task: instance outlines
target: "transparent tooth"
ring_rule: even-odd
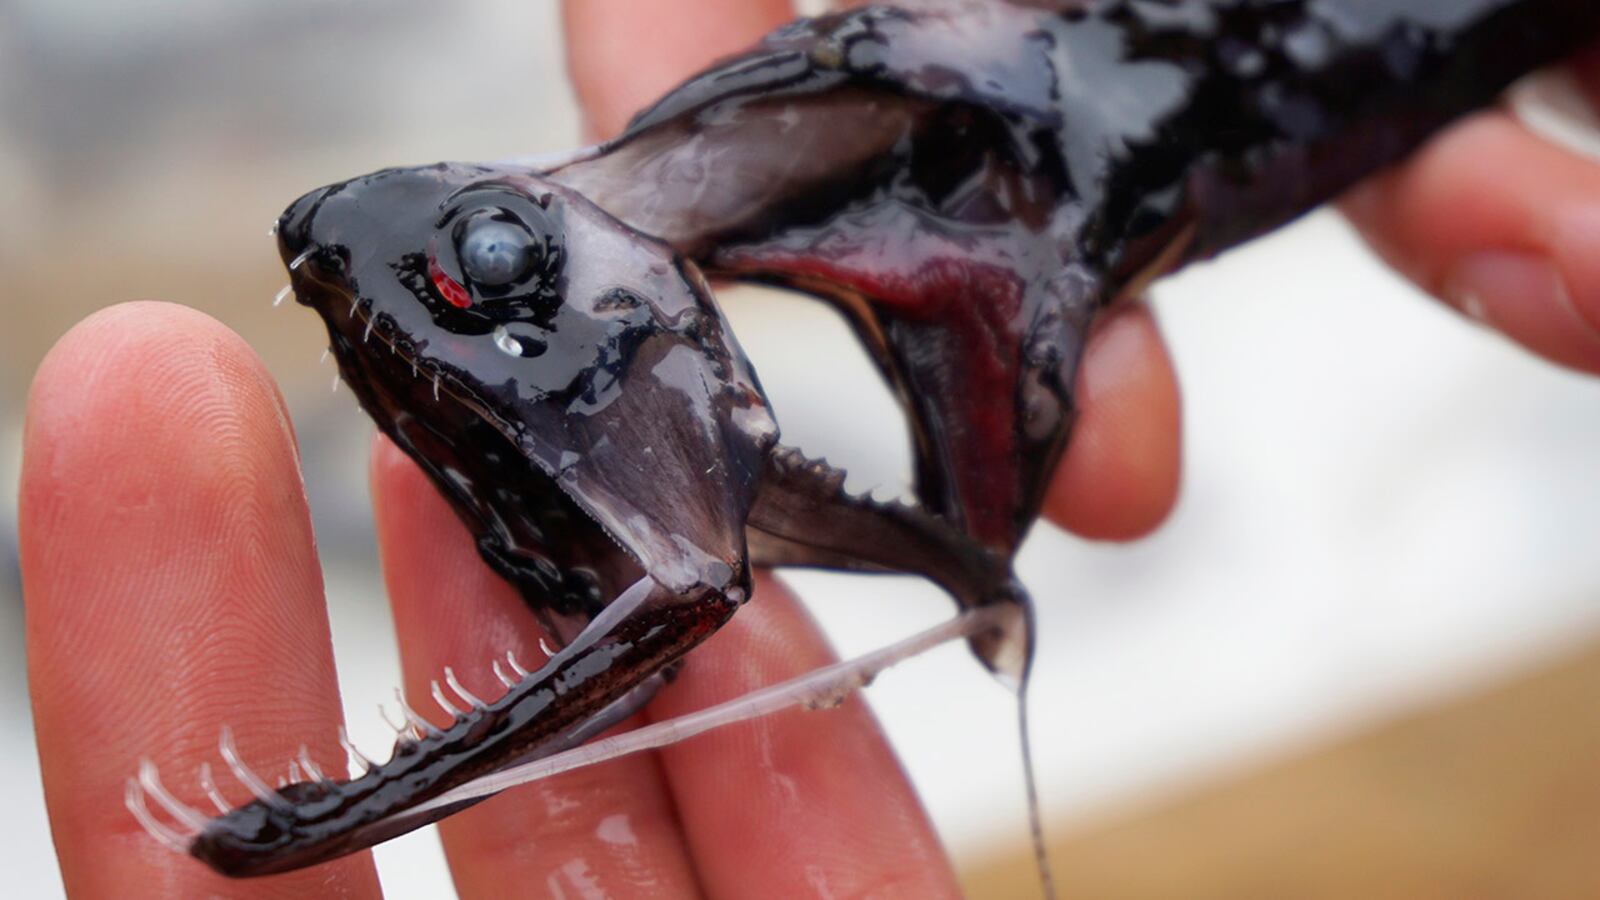
[[[292,804],[278,794],[243,762],[237,750],[230,727],[223,726],[219,743],[219,750],[223,759],[236,779],[242,784],[261,802],[280,811],[292,810]]]
[[[340,745],[351,759],[361,766],[364,774],[375,766],[351,741],[345,727],[341,725],[338,730],[338,737]]]
[[[539,649],[545,654],[547,658],[555,656],[557,651],[551,647],[543,636],[540,636],[538,643]]]
[[[270,238],[275,238],[278,233],[278,222],[275,220],[266,235]]]
[[[292,291],[292,285],[286,285],[278,291],[274,297],[273,302],[274,307],[280,306],[285,299],[289,296]]]
[[[459,719],[463,715],[462,711],[453,706],[446,697],[438,681],[436,680],[431,682],[431,692],[433,697],[440,707],[454,719]]]
[[[329,348],[324,348],[321,353],[318,361],[319,365],[325,364],[329,357],[331,352]]]
[[[317,252],[315,247],[308,247],[298,255],[289,263],[288,268],[291,272],[295,271]]]
[[[232,807],[221,794],[214,781],[209,763],[201,763],[199,771],[199,782],[202,789],[220,813],[224,815],[232,811]]]
[[[939,625],[863,655],[807,672],[790,680],[764,687],[723,703],[668,720],[664,720],[492,773],[446,791],[408,810],[408,814],[419,814],[466,800],[489,795],[523,783],[633,753],[668,746],[713,729],[767,715],[792,705],[814,710],[834,707],[852,692],[872,682],[883,670],[943,643],[1005,628],[1006,617],[1018,614],[1014,610],[997,605],[973,609]]]
[[[506,658],[510,666],[516,672],[520,678],[527,678],[530,674],[529,670],[525,669],[517,660],[514,655],[513,651],[508,650],[506,654]]]
[[[372,333],[374,329],[375,319],[369,317],[366,322],[363,337],[363,342],[369,342]]]
[[[331,393],[337,393],[342,379],[340,374],[336,373],[332,378],[331,387]]]
[[[465,688],[460,682],[450,666],[445,666],[444,671],[446,682],[457,695],[475,709],[481,710],[486,708],[486,703]]]
[[[397,736],[401,736],[409,734],[410,730],[409,726],[397,724],[389,717],[386,707],[380,703],[377,707],[381,717],[387,725],[396,732]]]
[[[291,784],[296,784],[301,782],[305,779],[297,762],[291,761],[288,766],[287,781]]]
[[[401,707],[404,716],[414,731],[429,735],[437,735],[441,733],[438,729],[412,709],[405,700],[401,690],[397,687],[395,691],[395,695]]]
[[[140,761],[138,781],[140,786],[177,820],[197,832],[205,826],[208,818],[196,810],[179,801],[164,788],[160,781],[156,766],[148,758]]]
[[[433,379],[433,395],[436,402],[440,400],[440,378],[436,374]]]
[[[130,778],[125,782],[124,805],[152,837],[169,849],[179,853],[188,853],[187,839],[160,822],[151,814],[145,802],[144,793],[135,779]]]
[[[327,780],[323,772],[309,756],[307,745],[301,744],[297,758],[301,768],[311,780],[319,782]]]
[[[491,665],[492,669],[496,677],[504,687],[509,690],[516,687],[518,683],[516,679],[508,675],[502,668],[498,659],[495,659]]]

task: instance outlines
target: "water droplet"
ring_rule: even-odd
[[[491,334],[492,338],[498,349],[510,356],[529,358],[539,357],[547,351],[548,345],[546,341],[549,333],[525,322],[514,321],[497,325]]]
[[[1064,409],[1061,401],[1052,390],[1040,381],[1048,374],[1034,369],[1022,383],[1022,404],[1021,415],[1023,430],[1027,437],[1034,441],[1042,441],[1053,437],[1062,424],[1064,417]]]
[[[493,338],[497,347],[508,355],[520,357],[523,355],[523,347],[519,340],[508,331],[504,325],[497,325],[493,332]]]

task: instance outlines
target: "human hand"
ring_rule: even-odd
[[[1180,440],[1179,395],[1169,356],[1147,305],[1127,303],[1099,317],[1086,346],[1075,390],[1077,413],[1072,440],[1046,497],[1042,512],[1056,523],[1088,538],[1126,540],[1145,535],[1162,521],[1175,502],[1179,479]],[[631,115],[716,58],[742,51],[795,15],[790,0],[702,0],[694,4],[644,5],[623,0],[568,0],[563,4],[569,70],[593,140],[619,133]]]
[[[369,853],[268,879],[231,883],[153,841],[121,806],[123,787],[144,754],[156,757],[174,794],[204,808],[196,776],[203,762],[218,767],[218,732],[231,727],[245,759],[271,779],[304,745],[325,770],[338,772],[340,707],[319,570],[292,435],[282,400],[256,357],[236,336],[205,316],[174,306],[140,302],[102,311],[67,334],[43,363],[30,393],[20,505],[30,683],[47,805],[65,883],[73,897],[214,894],[237,896],[378,895]],[[439,829],[458,889],[465,896],[501,896],[510,884],[533,893],[647,896],[846,893],[921,897],[954,896],[954,876],[918,803],[865,706],[853,699],[826,715],[783,714],[703,736],[689,744],[577,771],[508,792],[442,822]],[[467,532],[412,463],[382,439],[373,451],[372,480],[380,545],[410,697],[427,697],[429,682],[448,664],[476,694],[496,695],[487,661],[511,650],[524,659],[538,659],[539,632],[518,595],[483,565]],[[760,575],[760,598],[704,646],[646,714],[659,719],[707,706],[833,661],[821,635],[780,585]],[[248,796],[225,777],[220,789],[236,805]]]
[[[1538,355],[1574,370],[1600,374],[1600,163],[1536,135],[1507,111],[1499,108],[1474,115],[1431,142],[1404,165],[1365,183],[1343,200],[1343,210],[1377,252],[1400,273],[1467,316],[1501,332]],[[1599,45],[1573,59],[1570,70],[1592,105],[1600,110],[1600,49]]]
[[[1342,206],[1383,259],[1420,286],[1549,360],[1584,371],[1600,373],[1600,164],[1538,138],[1502,109],[1477,114],[1441,135],[1405,164],[1353,191]],[[1127,304],[1101,317],[1092,334],[1078,375],[1077,398],[1080,408],[1074,435],[1044,504],[1044,515],[1085,537],[1124,540],[1141,536],[1162,522],[1175,500],[1180,471],[1180,401],[1171,363],[1153,320],[1144,304]],[[619,0],[581,0],[567,3],[573,76],[597,136],[615,133],[631,114],[713,56],[741,50],[792,14],[787,2],[702,3],[700,16],[675,6],[671,14],[651,14]],[[1591,96],[1600,101],[1599,47],[1574,61],[1574,69]],[[655,48],[648,60],[636,62],[640,47]]]
[[[232,883],[154,841],[122,807],[123,785],[145,754],[157,759],[169,789],[191,805],[207,807],[195,777],[202,762],[218,768],[217,734],[229,725],[247,762],[271,780],[304,745],[325,770],[338,772],[340,708],[320,576],[290,425],[273,383],[241,339],[199,313],[166,304],[135,302],[100,312],[71,331],[47,356],[30,391],[20,502],[29,676],[47,805],[64,880],[71,896],[378,896],[369,853],[280,876]],[[507,792],[439,823],[455,883],[463,896],[503,896],[508,888],[539,895],[724,896],[836,894],[921,897],[955,896],[954,878],[919,804],[865,706],[853,699],[827,714],[784,713],[698,737],[693,742],[572,772]],[[372,480],[380,546],[410,697],[422,698],[447,664],[480,696],[499,696],[488,662],[510,650],[525,661],[539,658],[539,631],[518,595],[483,565],[466,530],[410,460],[382,440],[373,451]],[[647,711],[660,719],[701,708],[833,661],[826,642],[781,585],[762,575],[759,598],[702,647]],[[236,805],[249,795],[225,776],[220,789]]]

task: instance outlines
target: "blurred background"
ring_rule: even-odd
[[[1041,524],[1019,563],[1042,608],[1033,716],[1049,841],[1069,897],[1600,896],[1600,382],[1556,371],[1447,313],[1383,271],[1335,217],[1323,213],[1259,244],[1160,284],[1155,295],[1186,392],[1186,486],[1175,516],[1156,536],[1131,546],[1089,545]],[[492,0],[449,6],[412,0],[237,2],[0,0],[0,472],[0,863],[12,897],[59,895],[30,729],[15,556],[15,478],[22,406],[31,373],[52,342],[83,316],[122,299],[160,297],[204,309],[246,337],[280,380],[297,426],[327,579],[339,665],[355,741],[376,751],[388,733],[370,709],[399,679],[364,496],[367,422],[317,359],[325,340],[309,312],[269,302],[284,279],[265,231],[282,206],[308,188],[380,166],[561,151],[580,141],[552,5]],[[868,692],[975,897],[1032,895],[1013,707],[962,648],[947,648],[887,674]],[[773,293],[730,290],[724,302],[792,441],[850,467],[857,487],[906,488],[909,458],[899,414],[839,319],[820,305]],[[868,650],[950,615],[949,601],[918,581],[801,573],[792,579],[845,655]],[[447,897],[450,885],[431,829],[378,850],[391,897]],[[1553,129],[1574,125],[1576,114],[1539,101],[1526,106]]]

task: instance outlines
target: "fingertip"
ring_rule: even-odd
[[[148,522],[207,522],[213,536],[267,528],[271,539],[309,548],[309,524],[291,428],[275,383],[248,344],[216,320],[186,307],[160,302],[133,302],[107,308],[85,319],[60,339],[41,364],[29,391],[19,507],[24,571],[62,573],[62,561],[101,544],[160,538],[159,531],[139,532]],[[69,567],[75,579],[94,579],[99,567]],[[106,580],[82,584],[116,594],[117,585]],[[153,565],[139,575],[155,575]]]
[[[1600,316],[1593,321],[1586,318],[1569,285],[1569,279],[1555,261],[1536,253],[1478,250],[1455,262],[1442,291],[1443,298],[1465,315],[1500,332],[1530,350],[1554,362],[1581,371],[1600,372]]]
[[[368,855],[247,885],[225,882],[195,860],[163,851],[116,802],[141,755],[149,755],[168,777],[175,795],[197,801],[193,774],[205,759],[216,765],[218,728],[232,725],[253,761],[286,761],[303,742],[323,760],[335,759],[339,705],[321,585],[291,434],[275,384],[246,344],[220,323],[190,309],[163,303],[129,303],[99,312],[69,331],[47,355],[30,389],[19,506],[19,548],[23,568],[30,691],[46,796],[59,862],[69,891],[87,896],[188,895],[282,896],[322,886],[353,895],[376,895],[377,883]]]
[[[1600,372],[1600,163],[1537,136],[1505,110],[1475,115],[1434,140],[1407,163],[1354,191],[1341,205],[1353,223],[1384,260],[1436,297],[1550,360],[1583,371]]]
[[[1050,520],[1088,539],[1124,541],[1147,535],[1166,519],[1176,501],[1181,475],[1181,401],[1175,373],[1159,329],[1146,304],[1126,304],[1103,315],[1092,328],[1076,384],[1078,416],[1068,448],[1047,491],[1042,511]]]
[[[27,427],[34,431],[76,427],[86,422],[138,421],[168,399],[166,392],[199,389],[188,383],[198,377],[215,377],[253,412],[267,408],[272,413],[268,421],[287,432],[288,422],[275,384],[255,353],[238,335],[210,316],[190,308],[162,301],[132,301],[101,309],[70,328],[45,355],[31,384],[27,404]]]
[[[1524,129],[1508,113],[1498,110],[1472,115],[1421,148],[1408,161],[1358,186],[1340,204],[1346,214],[1383,259],[1430,291],[1439,294],[1449,262],[1473,248],[1531,234],[1533,210],[1517,200],[1517,195],[1540,184],[1520,171],[1531,148]],[[1491,170],[1520,182],[1512,191],[1498,189],[1481,176]]]

